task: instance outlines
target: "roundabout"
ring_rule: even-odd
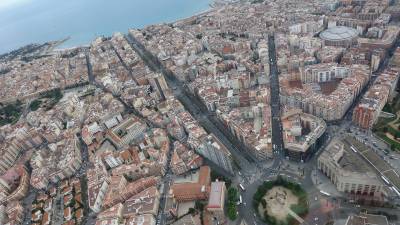
[[[253,206],[260,219],[270,225],[285,225],[300,224],[304,222],[302,217],[306,216],[308,212],[307,193],[303,190],[299,184],[291,182],[279,176],[278,176],[276,180],[263,182],[258,188],[253,197]]]

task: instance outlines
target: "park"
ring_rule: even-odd
[[[286,180],[279,175],[276,180],[264,182],[257,190],[253,197],[253,206],[260,217],[263,221],[271,225],[285,225],[300,224],[304,221],[302,218],[308,214],[307,196],[306,192],[302,189],[300,185]]]

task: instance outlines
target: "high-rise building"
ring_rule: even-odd
[[[214,165],[221,169],[225,172],[229,174],[233,174],[232,160],[229,152],[223,144],[212,134],[206,138],[206,139],[200,147],[196,149],[196,152]]]

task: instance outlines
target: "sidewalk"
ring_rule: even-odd
[[[345,196],[341,193],[337,191],[336,187],[330,180],[330,179],[323,174],[318,170],[313,170],[311,173],[311,177],[312,181],[318,190],[323,191],[330,194],[331,196],[336,197],[342,197]]]

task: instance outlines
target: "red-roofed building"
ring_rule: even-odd
[[[46,211],[43,215],[42,221],[41,225],[50,225],[51,221],[51,213],[47,212]]]
[[[64,209],[64,214],[63,212],[64,216],[64,220],[67,221],[72,219],[72,211],[71,207],[68,207]]]
[[[203,166],[200,168],[198,180],[196,183],[192,182],[173,184],[171,188],[174,198],[179,202],[191,201],[196,200],[207,200],[209,196],[210,190],[210,168],[207,166]]]

